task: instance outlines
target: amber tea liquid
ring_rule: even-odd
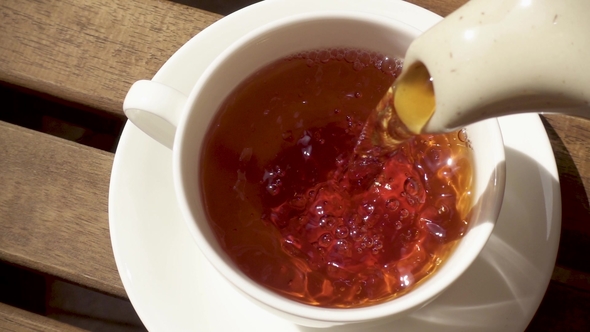
[[[202,159],[201,187],[209,221],[225,251],[245,274],[262,285],[293,300],[316,306],[347,308],[377,304],[404,294],[437,269],[467,228],[466,216],[471,203],[470,193],[472,177],[471,153],[463,133],[413,137],[392,151],[375,146],[364,148],[362,154],[355,149],[367,119],[400,72],[402,62],[377,54],[353,49],[332,49],[302,53],[277,61],[259,71],[240,85],[225,101],[208,133]]]

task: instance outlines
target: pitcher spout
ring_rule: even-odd
[[[423,65],[430,75],[435,101],[434,111],[423,122],[418,130],[424,133],[447,132],[483,119],[524,112],[543,112],[564,113],[590,118],[590,21],[586,18],[590,10],[590,0],[505,0],[501,1],[481,0],[471,0],[414,41],[406,53],[404,69],[399,80],[412,75],[411,71]],[[398,110],[403,120],[403,110]]]

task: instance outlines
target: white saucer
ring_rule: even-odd
[[[312,331],[277,318],[245,299],[226,283],[203,257],[186,229],[177,206],[172,181],[171,152],[145,135],[131,123],[127,123],[120,141],[113,166],[109,197],[109,213],[111,237],[116,263],[125,288],[133,305],[146,327],[151,331]],[[553,270],[559,239],[561,205],[557,170],[549,142],[539,117],[535,115],[520,115],[499,119],[506,145],[507,183],[503,208],[492,237],[472,267],[448,290],[433,302],[411,316],[382,327],[362,328],[365,332],[380,331],[523,331],[533,316],[543,296]],[[388,0],[268,0],[234,13],[217,22],[192,39],[170,58],[153,79],[167,84],[188,94],[200,74],[215,56],[230,43],[248,31],[274,18],[308,11],[337,9],[366,12],[418,23],[412,25],[424,31],[441,18],[426,10],[404,2]],[[359,326],[349,329],[339,327],[338,331],[359,330]]]

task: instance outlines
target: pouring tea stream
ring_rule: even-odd
[[[406,54],[403,71],[393,87],[376,110],[390,137],[402,138],[412,134],[449,132],[480,120],[517,113],[534,112],[567,114],[590,119],[590,21],[586,18],[590,10],[590,2],[586,0],[505,0],[501,1],[481,0],[471,0],[412,42]],[[395,108],[397,116],[390,114]]]

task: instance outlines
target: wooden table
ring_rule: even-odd
[[[33,95],[74,108],[79,116],[122,123],[122,102],[128,88],[135,80],[152,77],[164,62],[185,42],[222,16],[168,1],[150,0],[4,0],[0,2],[0,81],[4,90]],[[117,297],[125,298],[126,294],[116,269],[109,237],[107,209],[109,180],[114,154],[6,122],[0,121],[0,261],[25,269],[52,276]],[[557,262],[551,282],[541,307],[529,327],[529,331],[575,331],[590,330],[590,189],[590,122],[565,116],[544,116],[544,123],[550,138],[558,166],[562,190],[563,220],[561,243]],[[72,327],[0,302],[0,330],[77,330]],[[412,0],[412,2],[444,16],[463,4],[466,0]],[[30,110],[25,107],[18,109],[20,117],[26,119]]]

